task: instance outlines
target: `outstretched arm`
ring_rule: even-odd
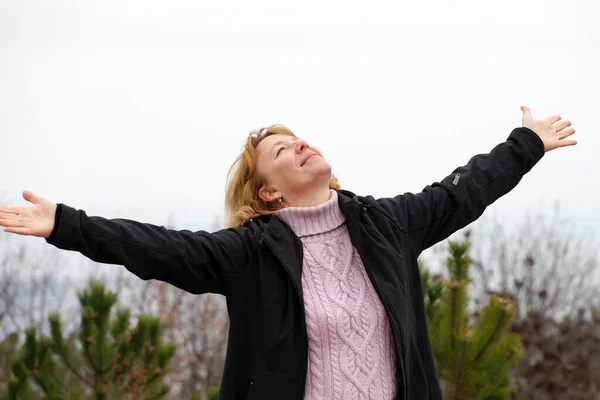
[[[124,219],[108,219],[100,217],[87,216],[85,212],[62,204],[55,204],[26,190],[23,195],[26,200],[33,203],[33,207],[0,207],[0,226],[5,226],[5,232],[42,237],[49,243],[61,249],[76,251],[97,262],[122,265],[142,279],[156,279],[170,283],[191,293],[224,293],[223,271],[246,267],[248,263],[248,245],[252,240],[252,234],[248,229],[224,230],[214,233],[169,230],[163,227]]]
[[[490,153],[476,155],[465,165],[458,168],[440,182],[436,182],[417,194],[407,193],[391,198],[379,199],[380,204],[393,215],[401,230],[405,232],[411,240],[418,254],[479,218],[487,207],[514,188],[526,173],[543,157],[544,153],[557,148],[575,145],[576,140],[566,139],[575,133],[569,120],[563,121],[560,116],[554,116],[539,120],[534,120],[528,107],[523,106],[522,128],[514,129],[506,141],[496,146]]]

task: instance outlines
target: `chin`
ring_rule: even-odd
[[[331,174],[332,169],[330,164],[325,160],[324,159],[319,157],[318,162],[316,159],[313,166],[314,170],[323,173]]]
[[[318,178],[318,180],[329,183],[330,179],[331,181],[332,172],[331,165],[327,164],[321,167],[316,170],[315,169],[315,174]]]

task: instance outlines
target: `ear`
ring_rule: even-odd
[[[258,193],[260,198],[264,201],[268,203],[273,202],[277,200],[280,194],[279,193],[275,188],[270,187],[266,184],[265,184],[260,188]]]

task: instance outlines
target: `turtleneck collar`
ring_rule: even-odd
[[[337,191],[330,189],[331,195],[329,200],[322,204],[312,207],[287,207],[277,211],[275,215],[288,224],[298,237],[301,237],[325,233],[337,228],[345,222],[345,217],[340,208],[338,202],[338,196]]]

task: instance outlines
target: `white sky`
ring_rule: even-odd
[[[549,209],[557,201],[564,215],[592,229],[600,223],[598,110],[600,106],[600,2],[594,1],[380,1],[226,1],[64,1],[0,0],[0,192],[12,204],[23,204],[19,193],[27,188],[49,199],[85,209],[89,214],[136,219],[161,225],[171,218],[177,228],[209,229],[217,216],[222,216],[226,172],[251,129],[280,122],[324,151],[344,187],[361,195],[388,196],[420,189],[442,178],[477,153],[487,152],[521,123],[520,104],[530,105],[536,118],[558,113],[574,122],[579,146],[549,152],[517,188],[492,206],[487,213],[505,215],[507,223],[518,222],[527,211]]]

